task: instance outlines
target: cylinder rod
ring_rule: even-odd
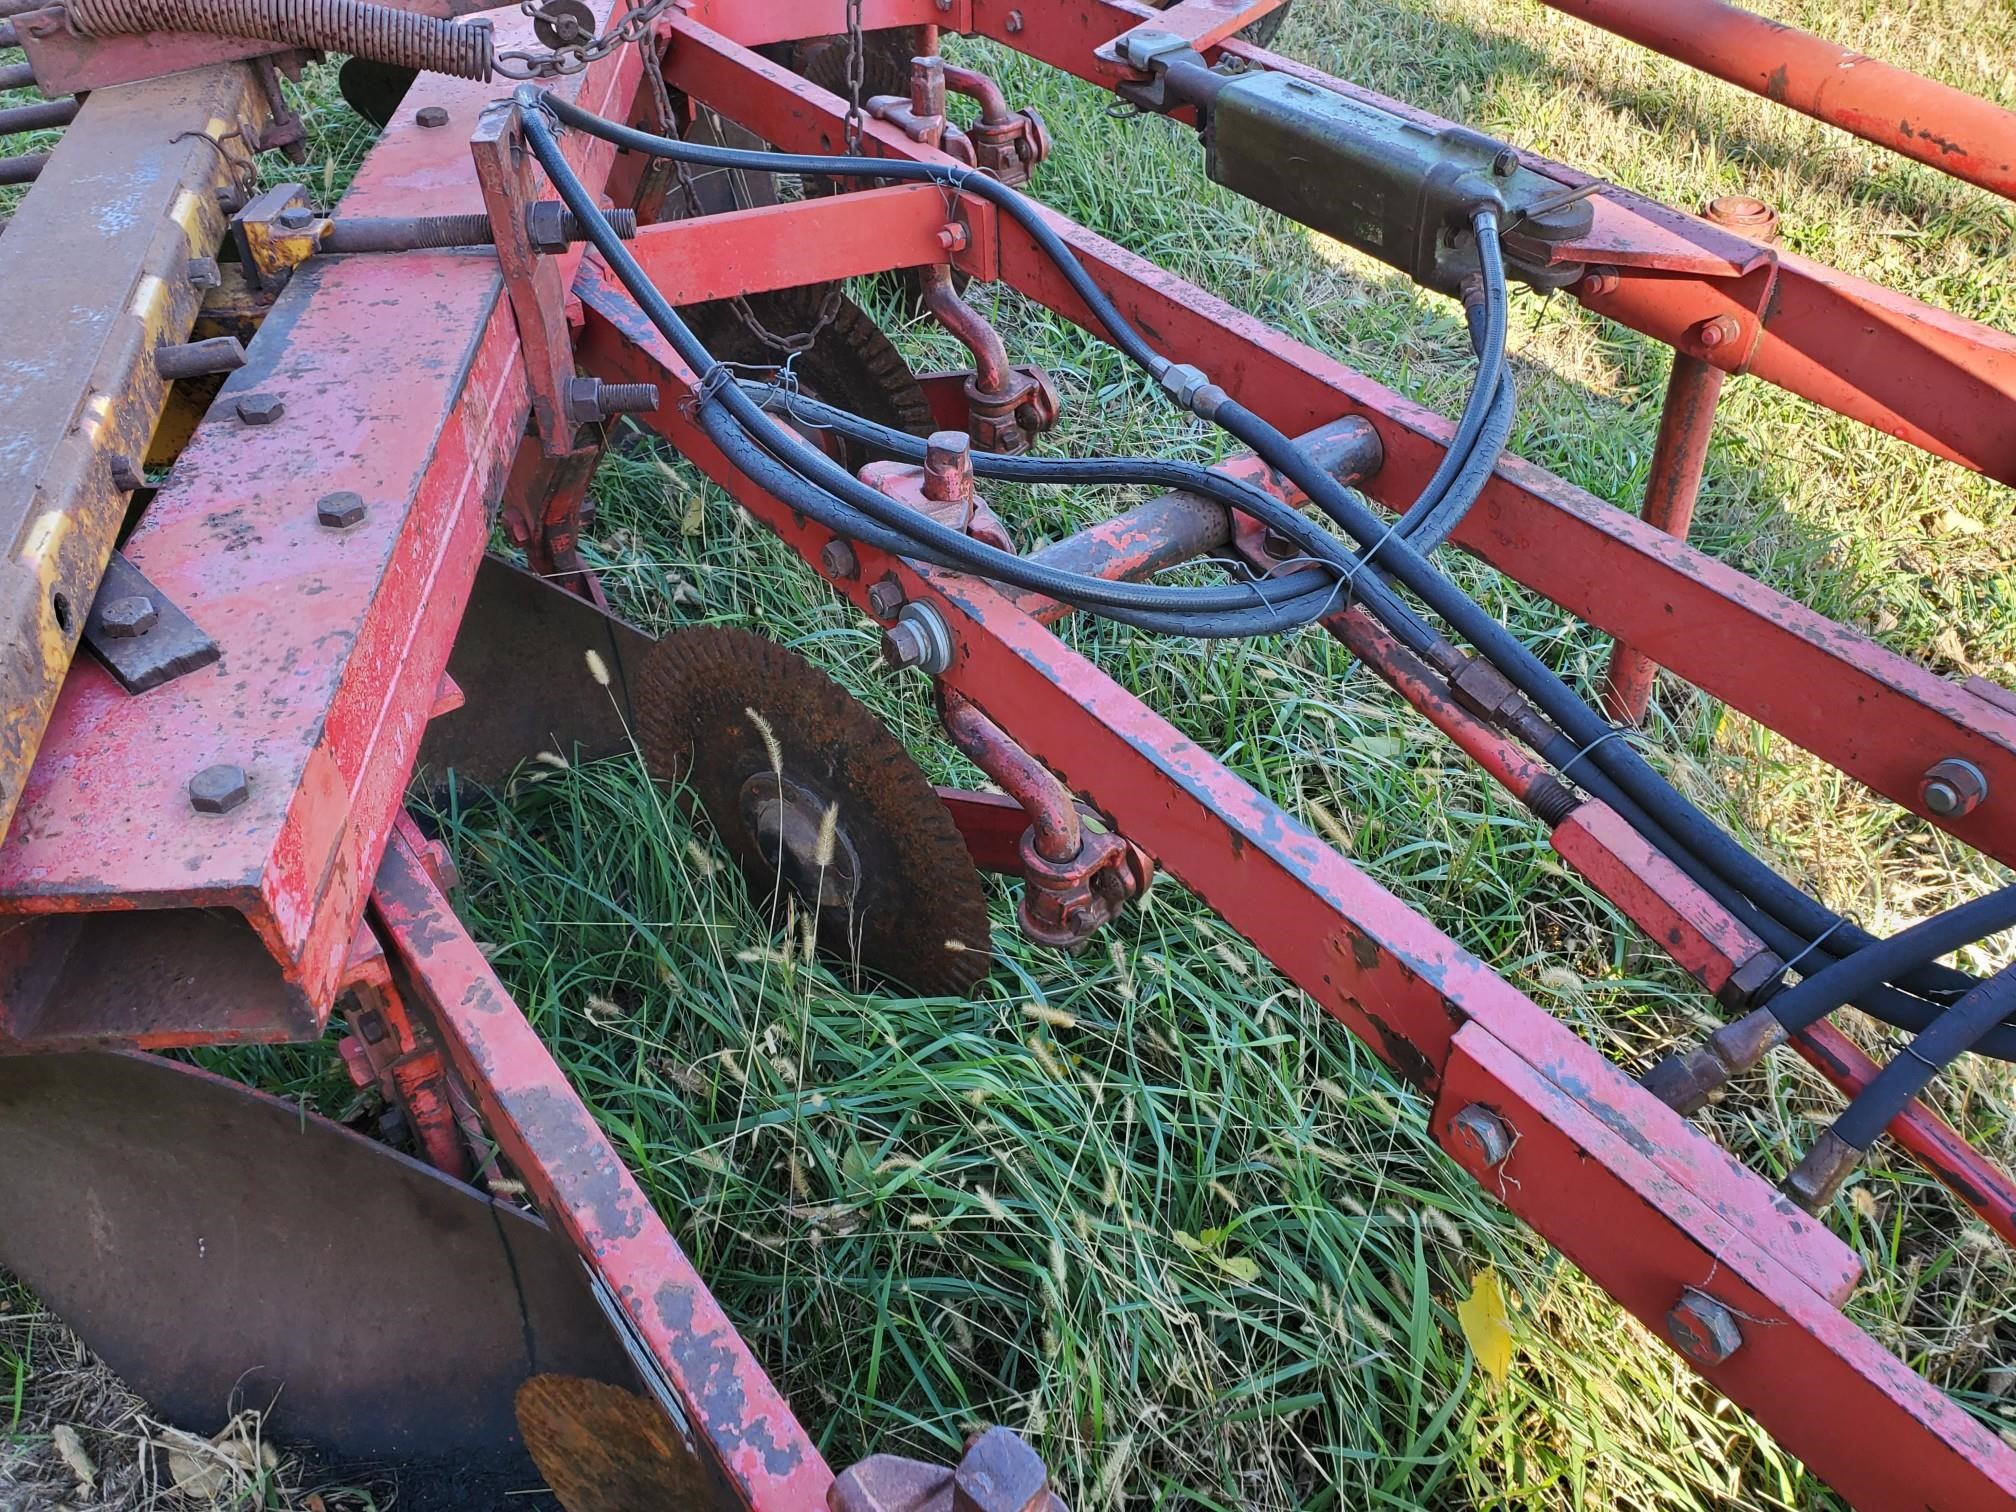
[[[2008,198],[2016,199],[2016,114],[1975,96],[1717,0],[1543,0],[1549,6],[1866,140]]]
[[[49,153],[37,153],[0,158],[0,186],[10,186],[34,182],[48,161]]]
[[[0,110],[0,136],[55,128],[67,125],[74,119],[79,108],[79,101],[73,96]]]

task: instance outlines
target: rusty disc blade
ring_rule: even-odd
[[[534,1218],[300,1108],[187,1066],[141,1055],[43,1054],[0,1058],[0,1258],[167,1422],[208,1435],[241,1406],[261,1411],[276,1442],[310,1446],[334,1462],[401,1468],[460,1463],[498,1479],[493,1507],[537,1480],[518,1438],[512,1396],[529,1375],[547,1369],[636,1386],[637,1377],[593,1297],[573,1247]]]
[[[981,981],[991,965],[989,921],[980,877],[950,816],[915,761],[871,712],[821,672],[786,648],[744,630],[707,627],[675,632],[653,650],[635,685],[640,746],[655,777],[684,783],[760,895],[775,902],[792,895],[816,912],[818,941],[830,956],[923,994],[959,994]]]
[[[516,1394],[516,1414],[523,1441],[553,1494],[568,1512],[663,1512],[728,1505],[718,1483],[680,1431],[649,1399],[599,1381],[560,1375],[540,1375],[525,1381]]]

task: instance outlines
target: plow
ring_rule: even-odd
[[[1855,1506],[1956,1510],[2016,1503],[2016,1450],[1846,1315],[1864,1263],[1825,1221],[1870,1151],[1890,1140],[2002,1242],[2016,1243],[2016,1182],[1919,1098],[1969,1057],[2016,1059],[2016,968],[1974,976],[1952,958],[2016,927],[2016,886],[1928,903],[1916,923],[1879,937],[1776,872],[1660,774],[1640,730],[1659,677],[1693,686],[2002,867],[2016,865],[2016,692],[1934,673],[1696,549],[1688,535],[1725,384],[1769,384],[1970,471],[2016,485],[2016,339],[1781,247],[1770,206],[1738,195],[1686,212],[1273,52],[1280,0],[539,0],[502,12],[463,0],[0,0],[0,83],[41,97],[0,109],[0,133],[62,130],[53,147],[0,159],[0,182],[29,185],[0,232],[0,694],[0,1257],[158,1410],[200,1425],[244,1402],[325,1454],[480,1467],[479,1507],[536,1475],[571,1512],[694,1506],[1024,1512],[1062,1505],[1034,1448],[992,1426],[946,1466],[890,1455],[830,1466],[454,908],[456,858],[407,799],[444,780],[498,792],[541,751],[640,755],[790,929],[885,991],[957,998],[994,968],[986,873],[1018,885],[1013,928],[1045,951],[1097,943],[1165,877],[1191,892],[1424,1098],[1442,1151]],[[1057,632],[1096,617],[1211,655],[1253,636],[1330,636],[1518,805],[1531,832],[1684,971],[1713,1030],[1623,1065],[1501,977]],[[996,79],[945,56],[944,37],[984,38],[1179,127],[1211,181],[1382,263],[1460,308],[1472,378],[1450,420],[1047,208],[1043,164],[1100,144],[1059,138]],[[939,726],[987,790],[935,787],[911,751],[806,653],[726,625],[648,634],[617,615],[581,549],[598,465],[641,438],[676,451],[877,627],[889,675],[929,686]],[[2016,114],[1711,0],[1548,0],[1558,9],[2002,196],[2016,199]],[[1645,497],[1602,501],[1507,451],[1521,401],[1506,354],[1514,292],[1577,303],[1674,353]],[[1062,452],[1068,400],[979,307],[993,285],[1122,354],[1139,389],[1221,443],[1221,461]],[[1839,1108],[1780,1179],[1744,1165],[1694,1119],[1770,1058],[1799,1056],[1839,1090]],[[390,1113],[372,1138],[196,1066],[183,1051],[328,1040]],[[305,138],[282,82],[318,54],[344,54],[343,96],[382,132],[340,197],[268,171]],[[1615,641],[1589,696],[1460,585],[1466,555]],[[919,375],[848,287],[880,275],[971,364]],[[1094,526],[1039,545],[1006,500],[1026,485],[1142,494]],[[1846,1029],[1850,1011],[1885,1027],[1882,1057]]]

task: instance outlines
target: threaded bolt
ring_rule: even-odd
[[[158,622],[158,610],[151,598],[145,595],[128,595],[111,600],[99,611],[99,622],[102,633],[111,639],[131,639],[145,636]]]
[[[951,663],[953,650],[949,629],[934,608],[924,603],[910,602],[903,605],[895,624],[885,631],[881,645],[884,662],[894,672],[915,668],[934,676],[947,670]]]
[[[1576,292],[1583,297],[1597,297],[1615,292],[1620,283],[1620,275],[1615,267],[1607,265],[1591,265],[1576,285]]]
[[[872,615],[879,620],[895,620],[905,603],[905,594],[900,585],[893,581],[885,581],[872,584],[868,593],[868,606]]]
[[[537,201],[526,210],[526,237],[535,251],[550,253],[563,251],[571,244],[588,240],[585,226],[561,201]],[[637,231],[636,211],[630,209],[612,209],[602,212],[618,239],[633,240]],[[486,220],[485,240],[489,240]]]
[[[243,367],[247,360],[244,348],[236,337],[221,336],[193,342],[161,346],[155,350],[154,363],[158,376],[168,381],[233,371]]]
[[[1699,345],[1707,349],[1713,349],[1733,344],[1740,339],[1743,330],[1741,322],[1732,314],[1722,314],[1703,321],[1697,329],[1696,336]]]
[[[569,380],[563,397],[566,417],[573,424],[595,423],[616,414],[647,413],[656,409],[659,403],[659,391],[656,385],[647,383],[608,384],[597,378],[577,377]]]
[[[1960,818],[1972,813],[1989,796],[1986,774],[1973,762],[1960,758],[1946,758],[1928,769],[1921,780],[1920,798],[1927,811],[1942,819]]]

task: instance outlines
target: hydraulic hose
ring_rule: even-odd
[[[1879,942],[1825,908],[1735,843],[1616,737],[1624,733],[1611,726],[1502,625],[1430,565],[1419,551],[1270,423],[1208,383],[1189,397],[1188,408],[1221,426],[1294,483],[1362,548],[1351,586],[1370,602],[1374,558],[1383,555],[1385,575],[1408,588],[1527,695],[1574,746],[1572,760],[1602,771],[1680,846],[1807,944],[1826,938],[1844,952],[1862,952]],[[1000,208],[1031,236],[1118,347],[1160,382],[1174,365],[1154,351],[1091,277],[1033,203],[998,181],[969,170],[909,160],[739,151],[679,141],[610,122],[566,101],[535,90],[518,95],[531,120],[540,108],[603,139],[649,155],[728,169],[844,177],[866,168],[885,181],[940,183],[976,194]],[[1122,609],[1179,612],[1165,601],[1115,600],[1088,588],[1095,580],[1077,578],[1062,586],[1029,584],[1006,569],[1023,561],[1003,552],[982,557],[940,540],[956,562],[987,561],[968,569],[1075,603],[1113,603]],[[788,457],[790,469],[858,506],[870,516],[901,527],[873,492],[824,457]],[[1927,993],[1950,994],[1971,989],[1974,981],[1963,974],[1919,964],[1902,981]],[[758,438],[770,422],[739,388],[729,384],[720,398]],[[710,371],[712,362],[696,342],[675,340],[676,314],[659,299],[665,321],[652,316],[685,359]],[[613,237],[603,251],[635,296],[651,286]],[[571,177],[542,123],[532,140],[564,196]],[[1496,249],[1495,216],[1486,211],[1474,224],[1481,251]],[[575,183],[573,208],[586,222],[595,209]]]
[[[1893,1058],[1835,1120],[1831,1132],[1854,1149],[1865,1152],[1933,1078],[1964,1053],[1978,1049],[2016,1010],[2016,966],[2010,966],[1978,985],[1942,1013],[1904,1050]]]

